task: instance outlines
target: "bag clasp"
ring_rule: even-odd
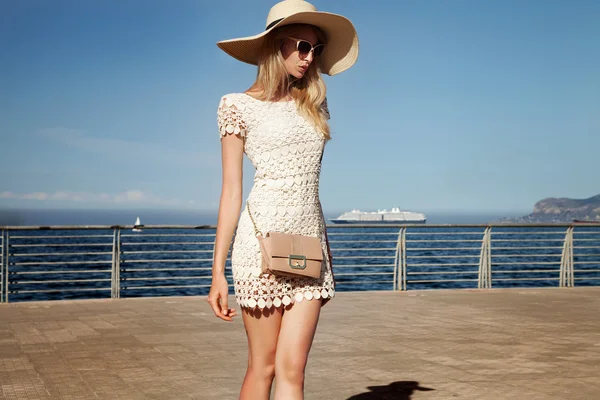
[[[288,261],[289,266],[293,269],[305,269],[306,267],[306,256],[302,255],[289,254]]]

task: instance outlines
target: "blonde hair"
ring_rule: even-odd
[[[321,106],[326,98],[326,86],[319,72],[319,58],[315,58],[301,79],[295,79],[289,75],[285,67],[283,57],[280,51],[281,45],[284,39],[294,34],[298,27],[296,23],[273,30],[266,36],[259,53],[257,78],[251,89],[260,89],[259,99],[265,101],[274,101],[289,95],[293,98],[297,105],[299,113],[303,116],[328,140],[330,139],[330,131],[326,115]],[[325,36],[320,29],[311,26],[321,42],[325,44]]]

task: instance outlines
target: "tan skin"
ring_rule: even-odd
[[[314,299],[295,303],[289,306],[261,310],[242,308],[242,316],[248,340],[248,366],[240,394],[240,400],[268,400],[275,375],[277,380],[274,396],[275,400],[303,400],[304,373],[319,318],[322,301]],[[225,277],[225,263],[242,204],[242,185],[243,139],[235,135],[228,135],[222,138],[222,189],[218,217],[211,287],[207,300],[216,316],[230,323],[237,314],[236,309],[229,306],[228,297],[228,284]],[[295,78],[300,79],[314,59],[312,51],[302,59],[296,49],[296,40],[287,38],[282,44],[281,51],[287,72]],[[299,26],[292,36],[297,39],[307,40],[315,46],[318,42],[318,37],[309,25]],[[245,93],[256,98],[262,91],[258,88],[251,88]],[[279,101],[291,100],[289,96],[283,96]]]

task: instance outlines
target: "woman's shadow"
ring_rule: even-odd
[[[418,382],[414,381],[397,381],[385,386],[368,386],[369,392],[361,393],[348,398],[347,400],[411,400],[411,395],[416,391],[430,391],[435,389],[420,386]]]

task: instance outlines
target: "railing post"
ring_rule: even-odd
[[[482,241],[482,245],[480,255],[479,267],[478,276],[478,289],[487,289],[491,288],[492,284],[491,275],[491,227],[489,226],[485,229]]]
[[[573,227],[569,226],[566,231],[563,246],[560,269],[559,287],[574,287],[574,270],[573,266],[574,262],[573,247]]]
[[[115,299],[120,298],[120,239],[120,228],[116,227],[113,234],[112,258],[111,277],[111,298]]]
[[[118,228],[117,235],[117,249],[116,253],[117,257],[116,268],[116,288],[117,298],[120,298],[120,277],[121,255],[121,230],[122,229]]]
[[[397,242],[395,257],[394,268],[394,290],[398,290],[405,291],[406,289],[406,227],[401,227],[399,231]]]
[[[6,231],[3,229],[1,232],[1,243],[2,245],[0,255],[0,303],[4,303],[4,296],[6,276]]]
[[[406,228],[403,228],[402,237],[401,252],[401,256],[402,278],[402,284],[403,282],[402,290],[405,291],[407,290],[407,259],[406,261],[407,256],[406,237]]]
[[[570,269],[569,276],[571,283],[571,287],[574,287],[574,252],[573,239],[573,235],[574,227],[571,226],[570,240],[571,242],[569,257],[570,261]]]
[[[394,291],[398,290],[398,280],[399,272],[398,274],[399,266],[399,258],[401,246],[401,235],[400,233],[402,228],[401,227],[398,234],[394,260],[393,281],[393,289]]]
[[[5,230],[3,240],[3,248],[4,254],[3,258],[4,266],[4,276],[3,274],[4,282],[4,302],[7,303],[9,302],[9,282],[8,275],[9,277],[10,254],[9,250],[10,248],[10,231]]]

